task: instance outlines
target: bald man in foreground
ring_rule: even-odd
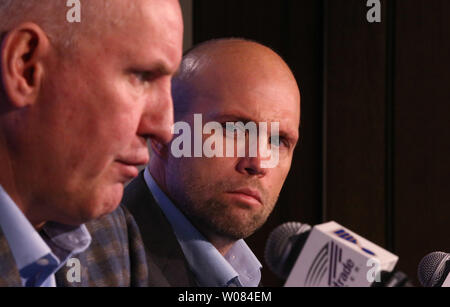
[[[174,77],[172,90],[174,102],[176,126],[175,133],[191,131],[182,143],[177,136],[168,145],[153,140],[150,162],[147,168],[126,188],[123,201],[135,218],[139,226],[149,259],[149,269],[158,268],[164,274],[158,278],[151,277],[150,286],[184,286],[225,287],[234,286],[257,287],[261,280],[261,264],[243,240],[252,234],[264,224],[274,207],[290,168],[294,150],[299,139],[300,105],[300,94],[295,78],[285,62],[270,49],[259,44],[238,39],[223,39],[204,43],[190,51],[184,56],[179,73]],[[235,139],[239,132],[228,135],[228,123],[240,123],[245,124],[267,123],[269,127],[279,125],[278,131],[265,135],[258,130],[258,152],[250,155],[252,133],[246,130],[245,139],[245,155],[238,155],[239,142],[231,143],[231,151],[226,139]],[[262,154],[263,144],[270,144],[271,153],[277,152],[276,164],[268,165],[269,155]],[[199,128],[200,117],[205,126]],[[221,155],[221,151],[233,154]]]
[[[177,69],[182,55],[182,24],[181,11],[177,0],[101,0],[81,1],[81,23],[71,24],[66,18],[69,9],[64,0],[0,0],[1,75],[0,92],[0,286],[52,287],[57,285],[72,286],[146,286],[148,280],[145,254],[136,224],[125,208],[118,206],[122,197],[124,184],[138,174],[136,166],[148,163],[146,139],[150,137],[162,143],[170,141],[173,111],[170,89],[172,76]]]

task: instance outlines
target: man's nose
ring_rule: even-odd
[[[172,128],[174,123],[173,104],[171,93],[171,85],[170,78],[165,78],[165,80],[161,80],[156,90],[151,94],[150,98],[147,99],[145,107],[138,130],[138,135],[146,138],[150,138],[155,140],[162,144],[166,144],[170,142],[172,138]]]
[[[240,158],[238,163],[236,167],[236,170],[242,174],[252,176],[263,177],[267,174],[267,169],[262,168],[261,165],[262,159],[260,155],[256,156],[258,157],[248,157]]]

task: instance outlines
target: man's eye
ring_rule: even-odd
[[[132,73],[134,74],[134,75],[138,81],[143,83],[151,81],[156,78],[155,74],[149,71],[136,71]]]
[[[278,137],[270,137],[269,140],[269,144],[275,146],[279,147],[280,145],[280,138]]]
[[[275,137],[270,137],[269,142],[271,145],[279,147],[280,146],[284,146],[288,148],[289,148],[289,143],[287,139],[283,137],[277,136],[273,136]]]
[[[237,133],[246,133],[247,135],[247,131],[238,125],[236,125],[228,123],[221,123],[222,129],[223,127],[224,134],[226,134],[226,136],[234,137]]]

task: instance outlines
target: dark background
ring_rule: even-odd
[[[366,18],[368,9],[364,0],[193,0],[193,43],[197,44],[208,39],[233,36],[254,39],[273,48],[283,56],[295,73],[302,92],[302,108],[301,143],[295,154],[292,169],[275,210],[265,226],[247,241],[262,263],[265,242],[271,230],[280,224],[289,221],[298,221],[312,225],[333,220],[398,255],[400,259],[397,268],[407,273],[417,286],[417,266],[423,255],[436,250],[450,251],[450,231],[448,227],[450,208],[450,125],[449,120],[450,102],[450,0],[382,0],[382,23],[369,23]],[[264,267],[262,283],[266,286],[276,286],[284,284]]]

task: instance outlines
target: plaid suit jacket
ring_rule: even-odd
[[[144,287],[148,285],[148,272],[144,248],[138,228],[133,218],[125,207],[120,206],[117,210],[110,214],[99,219],[90,222],[86,224],[92,238],[92,242],[88,249],[84,252],[75,256],[80,261],[81,267],[81,278],[80,282],[70,282],[67,276],[72,274],[70,266],[63,266],[56,274],[57,285],[66,287]]]
[[[67,277],[71,267],[63,266],[56,274],[57,285],[71,287],[102,286],[113,286],[117,287],[134,286],[148,286],[148,273],[144,248],[138,228],[133,218],[125,208],[119,207],[116,211],[104,217],[86,224],[92,238],[92,243],[86,251],[73,257],[80,259],[81,282],[69,282]],[[20,275],[8,243],[0,227],[0,287],[22,287]]]
[[[196,287],[197,285],[193,274],[190,269],[186,259],[171,226],[147,186],[142,171],[126,188],[124,194],[123,203],[129,210],[134,217],[139,227],[145,247],[149,273],[149,278],[148,285],[159,287]]]
[[[0,287],[22,287],[22,283],[20,277],[20,275],[13,256],[8,243],[2,231],[0,226]]]

